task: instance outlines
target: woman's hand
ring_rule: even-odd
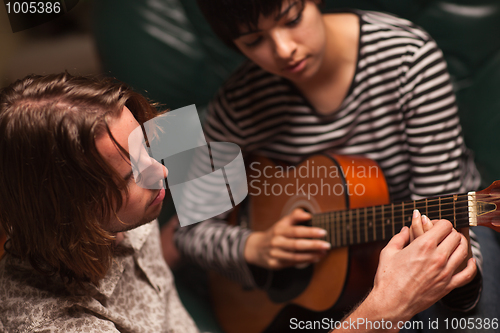
[[[326,236],[326,231],[320,228],[296,225],[311,219],[311,215],[300,209],[295,209],[292,213],[282,218],[270,228],[264,232],[253,232],[248,238],[245,246],[244,255],[247,262],[259,266],[270,269],[279,269],[300,264],[313,263],[317,262],[326,255],[327,250],[331,247],[330,243],[317,239]]]

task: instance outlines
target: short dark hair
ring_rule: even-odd
[[[9,238],[6,248],[7,252],[28,262],[38,271],[45,274],[59,273],[64,280],[90,281],[96,284],[104,277],[112,262],[114,237],[102,227],[114,216],[123,204],[122,193],[128,194],[125,180],[118,173],[99,153],[96,147],[96,138],[107,133],[117,145],[109,129],[107,119],[119,116],[124,106],[128,107],[140,125],[158,114],[153,104],[121,82],[109,78],[75,77],[67,73],[42,76],[32,75],[16,82],[0,91],[0,181],[0,222]]]
[[[198,5],[204,16],[212,28],[214,32],[225,44],[234,49],[237,49],[232,41],[239,36],[241,26],[245,26],[251,29],[256,29],[260,15],[267,16],[279,12],[284,2],[294,0],[197,0]],[[306,0],[296,0],[303,4]]]

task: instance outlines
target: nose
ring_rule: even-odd
[[[296,50],[297,45],[290,34],[290,32],[285,29],[277,29],[272,32],[272,38],[274,43],[276,56],[282,59],[288,59],[292,58]]]
[[[139,186],[148,189],[159,189],[164,188],[164,180],[168,174],[168,169],[163,165],[155,160],[156,159],[151,158],[150,165],[141,172],[139,178],[137,182]]]

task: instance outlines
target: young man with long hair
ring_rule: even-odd
[[[174,286],[171,272],[163,260],[156,219],[162,207],[165,189],[149,189],[141,187],[134,179],[129,154],[128,135],[142,123],[158,115],[154,105],[125,85],[110,79],[75,77],[68,74],[29,76],[2,90],[0,94],[0,178],[0,221],[8,236],[5,246],[6,253],[0,263],[0,332],[198,332],[196,326],[181,304]],[[161,184],[168,173],[165,167],[156,162],[147,174],[158,176],[146,181]]]

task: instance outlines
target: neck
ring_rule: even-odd
[[[338,14],[322,15],[323,20],[325,39],[325,44],[320,60],[319,67],[315,70],[315,74],[307,80],[298,82],[294,82],[296,86],[319,113],[325,114],[329,114],[335,111],[341,105],[347,94],[355,73],[357,60],[359,33],[359,18],[353,14],[346,14],[340,13]]]
[[[306,81],[295,83],[300,90],[305,92],[318,89],[317,87],[325,86],[327,84],[338,75],[339,70],[342,66],[342,54],[344,50],[344,46],[342,41],[342,37],[336,29],[335,25],[330,22],[331,21],[326,15],[322,15],[322,19],[325,33],[325,48],[320,66],[315,75],[310,78]]]
[[[312,225],[326,229],[328,233],[326,240],[330,242],[333,248],[389,239],[400,231],[402,227],[411,225],[413,210],[417,209],[431,219],[446,219],[453,223],[455,228],[469,227],[472,218],[470,212],[471,200],[475,201],[475,195],[462,194],[442,197],[430,198],[414,201],[407,201],[396,204],[392,204],[317,214],[313,216]]]
[[[120,232],[116,233],[115,245],[117,245],[121,243],[123,241],[124,237],[123,232]]]

